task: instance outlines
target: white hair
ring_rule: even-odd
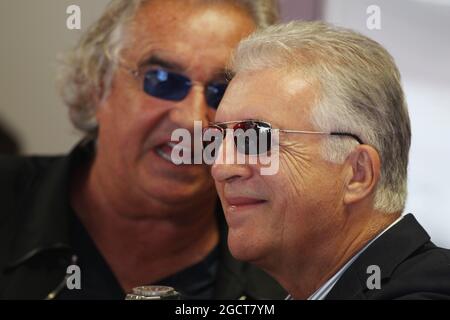
[[[381,160],[381,176],[375,192],[374,208],[383,212],[390,213],[402,211],[405,205],[407,193],[407,169],[411,135],[410,122],[406,103],[400,81],[400,75],[392,57],[380,44],[354,31],[329,25],[321,22],[307,22],[295,21],[287,24],[276,25],[255,33],[241,42],[234,55],[231,68],[234,73],[271,68],[282,69],[287,72],[298,73],[307,80],[316,82],[319,86],[319,94],[311,115],[311,121],[317,130],[331,132],[347,132],[357,135],[366,144],[373,146],[379,153]],[[342,163],[357,143],[355,139],[339,136],[324,140],[321,148],[324,159],[337,163]]]
[[[64,102],[69,108],[70,118],[75,127],[88,135],[95,135],[97,127],[95,116],[95,110],[98,102],[107,97],[114,72],[120,58],[120,53],[124,45],[124,31],[126,26],[134,17],[139,8],[152,0],[113,0],[109,4],[102,16],[94,23],[82,37],[74,49],[67,53],[62,60],[60,74],[58,81],[60,92]],[[252,17],[259,28],[265,27],[278,21],[278,0],[198,0],[198,2],[213,3],[228,2],[241,7]]]

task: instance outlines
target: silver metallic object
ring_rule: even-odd
[[[181,295],[171,287],[165,286],[141,286],[132,289],[132,293],[127,294],[125,300],[181,300]]]

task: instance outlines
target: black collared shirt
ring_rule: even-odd
[[[70,205],[69,196],[70,174],[79,166],[93,155],[93,144],[82,142],[68,156],[58,157],[18,157],[0,156],[0,299],[40,299],[51,298],[122,299],[124,294],[113,274],[103,259],[81,224],[77,220]],[[174,287],[190,298],[238,299],[244,296],[250,299],[282,299],[287,295],[277,283],[262,271],[246,263],[236,261],[229,252],[226,241],[227,232],[223,214],[219,212],[218,216],[220,235],[220,242],[217,248],[203,261],[160,282]],[[67,268],[72,262],[73,256],[78,256],[82,274],[82,288],[84,283],[86,295],[78,296],[66,289]],[[74,229],[77,236],[70,236]]]
[[[73,289],[68,289],[66,285],[57,296],[56,299],[73,300],[96,300],[111,299],[115,300],[124,299],[126,294],[123,290],[113,273],[86,230],[79,220],[74,214],[72,219],[70,237],[76,263],[79,267],[81,272],[81,290]],[[154,283],[144,283],[141,285],[161,285],[173,287],[180,293],[183,299],[212,299],[214,296],[214,286],[217,273],[219,251],[217,246],[213,251],[208,254],[203,260],[175,274]]]

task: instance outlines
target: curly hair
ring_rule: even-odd
[[[108,95],[112,79],[123,44],[123,35],[125,27],[134,17],[140,7],[152,0],[112,0],[103,14],[82,36],[75,48],[66,54],[62,60],[58,82],[59,90],[64,102],[68,106],[70,119],[75,127],[88,135],[95,135],[97,128],[97,123],[95,117],[95,110],[98,103]],[[279,12],[277,0],[199,0],[199,1],[222,2],[231,2],[244,8],[253,18],[258,28],[262,28],[278,22]]]

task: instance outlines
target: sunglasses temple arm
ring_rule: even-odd
[[[330,135],[332,134],[328,132],[312,131],[304,131],[292,130],[278,129],[279,132],[288,133],[305,134],[317,134],[326,135]],[[271,129],[274,130],[278,130],[276,129]]]
[[[364,144],[362,140],[357,136],[353,134],[348,133],[336,132],[330,132],[310,131],[306,131],[288,130],[283,129],[278,131],[286,133],[309,134],[318,134],[322,135],[339,136],[346,136],[351,137],[356,140],[359,144]]]

